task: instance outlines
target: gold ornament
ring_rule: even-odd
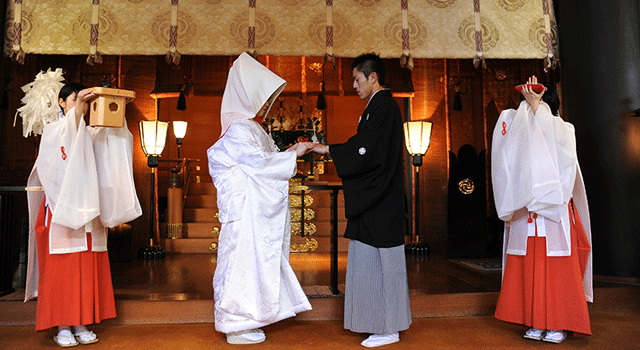
[[[465,179],[460,181],[458,185],[458,189],[464,194],[472,194],[475,188],[474,184],[472,180],[468,178]]]
[[[317,232],[317,228],[315,224],[311,223],[305,222],[305,236],[309,236],[313,235]],[[300,222],[292,222],[291,225],[291,230],[292,230],[291,234],[294,236],[300,236],[301,234],[301,226]]]

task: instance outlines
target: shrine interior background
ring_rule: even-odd
[[[562,117],[575,125],[578,150],[593,216],[595,273],[636,277],[640,272],[639,198],[640,132],[638,80],[640,63],[640,2],[628,0],[612,7],[595,0],[578,2],[510,0],[486,2],[445,0],[410,1],[406,29],[398,0],[352,0],[329,5],[332,1],[262,0],[252,10],[245,2],[197,1],[180,4],[180,8],[151,6],[144,0],[115,0],[101,3],[98,43],[90,46],[91,7],[83,0],[55,1],[0,1],[5,29],[3,40],[5,54],[24,59],[20,64],[3,55],[1,62],[2,99],[0,103],[0,186],[23,186],[36,159],[39,137],[22,137],[21,121],[14,116],[24,94],[20,88],[32,81],[38,72],[62,67],[66,81],[79,81],[91,87],[106,79],[116,88],[135,91],[136,97],[126,108],[126,123],[134,138],[134,179],[144,215],[131,223],[133,252],[149,243],[150,199],[149,167],[140,145],[138,122],[144,120],[185,120],[190,123],[181,148],[181,156],[200,160],[200,170],[194,173],[203,182],[210,182],[206,164],[206,151],[220,135],[219,110],[228,70],[236,55],[253,48],[258,60],[289,82],[282,96],[289,107],[302,101],[305,116],[314,115],[321,81],[325,83],[326,110],[320,113],[328,143],[342,142],[355,133],[358,118],[365,105],[353,92],[349,58],[368,51],[380,52],[389,70],[389,84],[407,119],[433,122],[432,140],[419,173],[420,193],[420,240],[429,243],[434,253],[448,254],[451,228],[452,173],[463,150],[474,152],[482,169],[475,189],[484,190],[472,208],[462,205],[457,217],[472,217],[485,232],[483,254],[494,256],[500,244],[502,226],[495,216],[489,175],[491,135],[500,111],[517,107],[521,97],[514,88],[533,74],[560,90]],[[178,158],[176,142],[170,129],[162,159]],[[16,13],[22,13],[22,47],[14,47]],[[170,173],[165,169],[158,173],[159,196],[166,195]],[[543,59],[552,53],[563,62],[545,73]],[[257,31],[255,47],[249,47],[246,33],[253,17]],[[486,67],[478,61],[478,28],[480,23]],[[337,181],[332,164],[327,164],[322,180]],[[169,27],[178,28],[177,46],[169,47]],[[333,46],[323,39],[333,19]],[[412,55],[413,70],[401,67],[399,61]],[[177,110],[179,92],[185,93],[186,110]],[[407,29],[412,49],[403,46],[402,31]],[[408,167],[408,195],[413,180]],[[102,63],[97,63],[96,48],[101,53]],[[285,15],[298,21],[276,20]],[[174,10],[179,22],[170,22]],[[546,45],[547,32],[552,41],[550,47]],[[74,21],[60,21],[68,14]],[[14,11],[19,2],[23,10]]]
[[[143,209],[143,216],[132,222],[134,251],[149,243],[150,183],[146,157],[141,148],[138,127],[139,120],[188,121],[188,130],[181,146],[181,156],[200,160],[200,170],[193,173],[201,182],[212,182],[207,170],[206,151],[220,136],[219,110],[228,70],[235,56],[184,56],[179,66],[168,65],[163,57],[143,56],[105,56],[103,64],[87,65],[84,56],[54,55],[28,55],[23,66],[4,59],[2,73],[8,98],[6,108],[0,109],[2,134],[0,183],[4,185],[24,185],[35,160],[39,137],[23,138],[20,120],[13,127],[13,117],[23,95],[21,86],[30,83],[38,72],[52,68],[64,68],[66,81],[79,81],[92,87],[105,80],[122,89],[136,91],[136,98],[126,106],[126,124],[134,137],[133,164],[137,192]],[[420,172],[421,240],[429,243],[434,251],[444,252],[447,244],[447,206],[450,151],[455,155],[464,144],[471,145],[479,152],[488,150],[494,125],[502,109],[517,107],[521,98],[514,88],[533,73],[546,82],[553,83],[557,72],[545,74],[540,60],[489,60],[489,69],[476,69],[470,60],[432,59],[415,59],[415,67],[411,72],[398,66],[397,60],[386,59],[390,71],[389,84],[400,97],[396,98],[406,117],[406,102],[402,96],[410,96],[411,119],[433,121],[432,141]],[[327,106],[323,118],[328,144],[344,142],[355,133],[360,112],[364,109],[366,102],[359,99],[352,87],[350,59],[339,59],[335,70],[329,63],[324,67],[325,95]],[[322,57],[288,57],[258,56],[258,60],[288,81],[282,96],[289,105],[303,101],[305,118],[314,113],[322,74],[313,70],[322,63]],[[166,147],[160,159],[177,159],[176,139],[169,129]],[[169,184],[169,170],[158,173],[159,196],[165,198]],[[322,180],[339,181],[331,163],[327,163]],[[177,110],[178,93],[186,84],[186,110]],[[494,215],[491,194],[487,191],[485,204],[489,216]],[[277,104],[269,112],[269,117],[277,117]],[[501,227],[493,234],[501,236]]]

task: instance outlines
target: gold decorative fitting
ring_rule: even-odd
[[[211,242],[209,248],[212,251],[217,251],[218,246],[217,242]]]
[[[214,214],[214,218],[217,220],[219,220],[219,212],[217,212]]]
[[[467,178],[465,179],[460,181],[458,185],[458,189],[464,194],[470,194],[474,191],[475,187],[473,182],[471,179]]]
[[[309,208],[305,208],[304,211],[304,220],[312,220],[315,216],[315,214],[314,210]],[[300,221],[301,217],[301,214],[299,209],[294,209],[292,210],[291,211],[291,222]]]
[[[290,245],[290,252],[297,253],[302,253],[310,251],[314,251],[316,250],[318,246],[318,242],[313,238],[310,239],[305,237],[298,242],[292,242]]]
[[[290,186],[289,191],[290,195],[292,193],[299,193],[304,190],[305,191],[309,191],[309,187],[308,186],[296,185],[294,186]]]
[[[305,223],[305,236],[309,236],[313,235],[317,232],[317,228],[315,224],[313,223]],[[291,225],[291,235],[294,236],[300,236],[301,234],[301,226],[300,222],[292,222]]]
[[[175,223],[173,224],[167,224],[167,238],[171,239],[175,239],[182,238],[183,236],[183,224],[181,223]]]
[[[220,231],[220,227],[216,226],[213,226],[211,230],[211,233],[214,235],[219,235]]]
[[[500,69],[496,71],[495,74],[496,79],[500,81],[504,81],[508,76],[506,72],[504,70]]]
[[[290,202],[290,207],[295,208],[300,208],[302,203],[301,196],[299,195],[294,194],[289,196]],[[310,195],[305,194],[304,199],[304,203],[305,207],[307,207],[313,204],[314,200]]]

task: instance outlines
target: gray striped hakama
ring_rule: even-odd
[[[350,239],[346,276],[344,328],[356,332],[378,334],[388,334],[406,330],[412,322],[411,317],[408,282],[407,277],[404,246],[388,248],[378,248]]]

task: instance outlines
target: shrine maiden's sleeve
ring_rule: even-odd
[[[71,147],[67,152],[67,163],[57,200],[53,209],[52,222],[73,229],[77,229],[90,222],[100,214],[98,179],[91,137],[86,128],[85,120],[82,118],[77,128]],[[72,117],[75,109],[71,109],[63,120],[68,124],[74,124],[76,119]]]
[[[96,161],[99,191],[100,209],[100,219],[105,227],[113,227],[133,220],[142,214],[140,204],[137,196],[133,177],[132,156],[132,150],[133,138],[126,126],[119,128],[97,128],[93,144]]]

